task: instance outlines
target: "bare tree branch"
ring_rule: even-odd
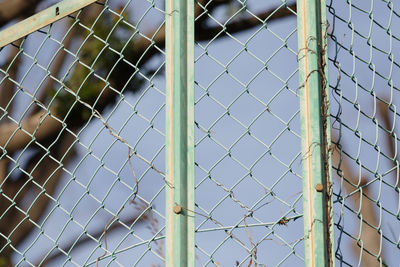
[[[296,2],[286,7],[279,8],[278,10],[274,7],[253,16],[230,22],[223,28],[219,26],[213,27],[208,27],[204,26],[205,19],[201,19],[197,21],[195,27],[196,27],[195,36],[196,41],[205,41],[214,38],[218,39],[228,36],[225,34],[218,34],[221,32],[232,34],[250,29],[256,26],[262,25],[261,21],[268,18],[268,22],[270,22],[287,17],[294,16],[296,11]],[[154,30],[145,35],[150,38],[141,38],[135,45],[134,49],[139,52],[136,54],[142,55],[139,61],[134,61],[139,67],[143,65],[153,56],[160,51],[154,47],[163,48],[165,44],[165,36],[164,25],[162,28]],[[202,7],[197,7],[195,17],[198,17],[204,11]],[[217,8],[216,7],[220,4],[215,4],[209,8]],[[220,3],[230,2],[221,0]],[[208,18],[208,15],[203,17]]]
[[[393,163],[392,161],[394,167],[397,167],[399,162],[398,156],[396,154],[396,139],[393,135],[394,131],[394,129],[393,125],[391,121],[389,108],[388,105],[381,101],[378,101],[378,108],[377,110],[380,116],[382,117],[383,121],[383,127],[388,131],[390,131],[386,133],[386,146],[388,147],[390,155],[389,155],[392,159],[393,157]],[[399,186],[398,181],[396,176],[396,172],[392,172],[395,173],[392,175],[394,183],[393,187],[397,187]]]
[[[58,52],[58,54],[52,64],[50,71],[51,75],[55,77],[58,77],[61,70],[64,65],[65,60],[68,52],[64,51],[69,49],[75,37],[77,32],[77,28],[73,26],[64,39],[64,41]],[[55,80],[49,77],[46,83],[43,88],[40,92],[38,96],[38,100],[41,102],[45,102],[46,98],[48,98],[50,92],[53,88]],[[34,112],[37,112],[39,108],[37,105],[35,110],[34,108]]]
[[[214,9],[222,5],[225,5],[230,3],[234,1],[230,0],[212,0],[214,1],[206,0],[197,0],[195,4],[194,15],[196,24],[199,25],[203,24],[203,22],[204,22],[209,19],[209,18],[208,14],[212,13]]]
[[[1,115],[6,115],[2,118],[6,118],[0,122],[2,124],[7,121],[7,114],[10,114],[12,111],[14,102],[11,100],[14,95],[15,91],[15,84],[6,78],[0,86],[0,109]],[[6,63],[4,67],[9,69],[8,72],[9,78],[15,80],[18,74],[19,69],[21,61],[20,57],[16,58],[19,52],[19,49],[12,47],[10,52]],[[5,177],[9,168],[10,160],[6,157],[0,158],[0,179],[4,179],[1,177]],[[17,41],[16,44],[20,46],[21,41]]]
[[[50,156],[39,151],[28,160],[27,171],[31,174],[29,179],[19,179],[15,181],[3,181],[7,173],[7,168],[0,169],[1,173],[0,182],[4,182],[4,194],[9,194],[7,200],[2,200],[0,206],[3,216],[0,223],[1,232],[5,235],[12,233],[9,238],[14,246],[20,244],[35,227],[32,222],[39,222],[51,201],[49,197],[54,193],[58,184],[63,171],[59,162],[53,159],[61,160],[64,166],[73,156],[70,150],[71,146],[75,140],[74,136],[69,134],[63,134],[63,140],[54,139],[65,125],[56,118],[56,111],[39,110],[35,112],[21,122],[9,122],[0,126],[0,145],[9,155],[32,144],[49,144],[53,142]],[[124,58],[139,67],[143,66],[154,56],[160,53],[165,44],[165,37],[164,26],[154,29],[146,34],[147,38],[143,37],[134,42],[134,46],[124,53]],[[263,20],[267,18],[269,22],[284,17],[294,15],[294,13],[285,7],[275,11],[275,7],[256,15],[260,18],[248,17],[228,23],[225,28],[225,32],[233,33],[249,29],[262,24],[259,19]],[[21,16],[27,12],[33,12],[32,8],[33,4],[41,0],[14,0],[0,2],[0,27],[17,16]],[[207,28],[204,23],[209,17],[205,16],[197,19],[196,26],[196,41],[202,41],[212,38],[221,31],[221,27]],[[114,101],[119,94],[114,89],[106,88],[97,102],[94,108],[100,112],[108,105]],[[64,47],[54,62],[50,72],[56,77],[65,60],[65,52]],[[113,79],[116,81],[110,81],[112,86],[118,85],[118,77],[131,77],[133,68],[121,67]],[[55,83],[50,78],[43,88],[39,96],[40,102],[45,99]],[[215,7],[231,2],[229,0],[217,0],[210,4],[205,2],[208,0],[202,0],[210,13]],[[28,210],[24,212],[20,210],[28,194],[37,197]],[[77,129],[85,123],[81,118],[74,118],[73,129]],[[64,40],[65,50],[72,43],[73,36]],[[205,10],[196,7],[196,18]],[[6,9],[12,9],[13,13],[3,14]],[[217,39],[228,35],[219,34]],[[295,4],[288,7],[295,10]],[[40,190],[33,182],[41,186]],[[123,86],[116,86],[119,91]],[[1,240],[4,246],[6,240]],[[80,242],[73,247],[80,246]],[[102,235],[103,230],[97,234]],[[53,260],[52,255],[48,260]],[[70,153],[65,157],[65,153]],[[19,178],[24,178],[22,174]]]
[[[47,208],[51,201],[49,196],[53,195],[61,178],[63,172],[62,168],[73,158],[74,152],[72,145],[75,141],[75,136],[70,134],[62,134],[58,142],[49,148],[49,153],[39,159],[39,161],[34,165],[30,171],[30,179],[13,182],[8,180],[2,186],[2,193],[0,196],[0,214],[3,214],[0,218],[0,231],[7,239],[0,238],[0,247],[4,260],[10,258],[13,251],[8,243],[10,242],[16,248],[31,232],[36,227],[34,223],[39,223],[40,219],[45,213]],[[30,198],[33,203],[26,203]]]
[[[34,139],[40,142],[61,129],[62,124],[50,116],[44,111],[35,114],[22,122],[21,126],[13,123],[7,124],[0,126],[0,146],[5,147],[9,153],[15,151],[24,147]],[[136,63],[138,67],[142,66],[151,58],[160,52],[156,47],[161,48],[165,45],[165,35],[163,27],[154,30],[147,34],[152,41],[150,41],[146,38],[142,37],[138,42],[135,42],[135,47],[127,54],[126,59]],[[227,25],[227,30],[232,33],[248,29],[261,24],[259,20],[252,17],[233,22]],[[288,9],[294,9],[296,5],[292,5],[287,8],[282,8],[275,12],[275,7],[259,14],[258,15],[260,19],[266,18],[270,16],[269,21],[288,16],[292,16],[293,12]],[[201,29],[197,29],[196,40],[203,40],[214,37],[214,33],[222,29]],[[119,94],[113,93],[107,93],[103,95],[101,101],[96,105],[96,109],[101,110]],[[131,74],[131,68],[119,70],[118,75],[124,77],[129,77]],[[219,39],[225,35],[219,35]],[[46,118],[42,121],[43,115]],[[32,135],[35,130],[34,138]],[[138,57],[133,55],[141,55]],[[132,54],[133,50],[136,53]]]
[[[375,208],[376,203],[370,199],[371,193],[371,185],[367,185],[368,181],[365,177],[360,177],[355,173],[353,171],[346,157],[337,149],[335,149],[332,154],[333,163],[338,169],[338,175],[336,176],[347,193],[343,201],[349,200],[353,207],[354,211],[356,211],[359,218],[359,222],[361,225],[361,232],[356,235],[360,238],[352,243],[354,255],[359,256],[361,247],[362,247],[362,264],[366,267],[373,267],[379,264],[377,257],[371,255],[370,253],[377,255],[380,251],[380,236],[378,232],[373,226],[378,227],[378,220]],[[338,140],[333,133],[331,138],[334,140]]]
[[[27,146],[30,143],[34,141],[41,142],[47,139],[51,136],[62,129],[62,123],[55,118],[51,116],[47,111],[41,111],[24,120],[20,123],[9,122],[1,125],[0,130],[0,147],[1,147],[7,150],[7,153],[12,153]],[[0,177],[1,181],[5,178],[4,177]]]
[[[18,74],[19,68],[21,61],[20,57],[16,57],[20,51],[17,47],[11,47],[11,50],[8,56],[7,62],[5,68],[9,68],[7,73],[9,78],[5,79],[0,86],[0,105],[1,111],[5,112],[10,114],[12,112],[13,102],[9,100],[11,100],[14,94],[15,90],[15,84],[8,79],[16,80]],[[21,43],[20,40],[15,42],[18,47]]]
[[[11,50],[7,60],[5,68],[8,67],[8,78],[4,80],[4,81],[0,88],[0,103],[1,111],[6,113],[8,116],[12,113],[14,104],[12,100],[15,92],[15,84],[10,80],[16,80],[19,70],[21,62],[21,57],[16,58],[20,50],[13,46],[11,46]],[[0,3],[0,27],[9,22],[9,20],[16,19],[20,17],[24,18],[30,14],[33,13],[37,5],[41,1],[23,1],[22,6],[20,1],[4,1]],[[18,183],[14,183],[14,187],[8,187],[9,182],[3,183],[3,181],[8,174],[9,167],[11,162],[9,158],[3,156],[0,160],[0,183],[2,183],[2,188],[3,194],[7,194],[10,190],[13,191],[13,196],[20,190],[22,185]],[[5,253],[2,255],[2,259],[6,262],[5,265],[11,264],[11,248],[9,247],[5,249]],[[0,208],[3,212],[7,209],[7,202],[1,201]],[[14,43],[18,46],[21,44],[20,39]],[[9,217],[3,219],[9,222],[13,215]],[[7,155],[12,157],[13,153],[11,150]],[[6,228],[10,226],[10,223],[5,223]],[[24,11],[24,5],[30,8]],[[0,240],[0,244],[3,243],[4,240]],[[4,119],[2,123],[8,120]],[[18,13],[13,13],[14,10]],[[17,12],[22,11],[21,14]]]
[[[27,16],[33,13],[38,3],[42,1],[43,0],[5,0],[1,2],[0,3],[0,27],[17,18],[23,16]]]
[[[61,70],[65,63],[65,60],[68,53],[66,51],[70,49],[72,43],[75,39],[78,34],[78,26],[70,26],[66,25],[66,31],[64,35],[64,39],[62,40],[62,44],[57,52],[58,54],[55,59],[52,63],[50,71],[51,76],[58,77]],[[101,5],[91,5],[87,8],[82,10],[82,12],[80,16],[82,23],[89,22],[87,21],[92,21],[98,16],[101,11]],[[40,91],[39,95],[37,98],[39,101],[44,103],[50,92],[53,88],[55,80],[49,77],[45,85]],[[33,112],[36,112],[40,109],[37,105],[33,110]]]
[[[37,193],[30,192],[36,196],[35,201],[29,208],[27,215],[21,212],[17,213],[16,219],[13,222],[19,229],[12,234],[11,238],[13,245],[18,246],[32,230],[36,226],[26,219],[28,214],[30,220],[38,223],[41,218],[46,211],[51,199],[47,196],[53,196],[63,172],[62,168],[72,159],[75,153],[72,147],[75,140],[75,136],[70,134],[64,134],[59,138],[61,139],[52,150],[51,156],[47,155],[38,162],[41,166],[41,167],[32,170],[32,179],[34,179],[36,183],[42,185],[40,189],[34,186],[30,191],[37,191]],[[21,199],[17,206],[22,207]],[[22,225],[18,223],[23,222]]]
[[[219,26],[211,27],[204,27],[202,28],[196,27],[196,41],[204,41],[209,40],[215,37],[219,38],[227,36],[226,33],[232,34],[247,30],[252,28],[256,26],[263,25],[263,21],[267,19],[269,23],[270,22],[287,17],[294,16],[296,11],[296,2],[286,7],[282,7],[278,9],[274,7],[263,12],[258,13],[253,16],[233,21],[228,23],[223,27]]]

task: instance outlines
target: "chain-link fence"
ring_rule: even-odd
[[[400,48],[399,36],[400,11],[398,3],[394,1],[327,1],[328,19],[330,25],[329,48],[329,69],[331,93],[332,135],[337,146],[334,153],[334,190],[336,257],[341,266],[397,266],[399,257],[399,228],[400,224],[399,209],[399,173],[397,124],[399,117],[397,109],[399,98],[399,63],[398,52]]]
[[[198,258],[199,266],[217,265],[224,266],[261,266],[302,264],[304,255],[302,222],[301,173],[298,87],[297,41],[296,20],[295,16],[280,23],[273,23],[270,19],[287,12],[295,12],[284,3],[277,3],[278,7],[268,14],[264,11],[272,6],[270,2],[262,4],[256,1],[248,1],[247,5],[239,2],[234,2],[231,10],[226,10],[223,15],[206,12],[211,1],[204,5],[197,3],[196,9],[199,13],[197,20],[210,20],[207,40],[196,42],[195,51],[195,108],[196,142],[195,156],[196,170],[196,254]],[[257,21],[253,27],[240,32],[236,29],[238,21]],[[281,58],[285,58],[286,64],[281,64]]]
[[[164,193],[164,106],[165,86],[162,77],[164,58],[163,43],[158,40],[163,33],[164,18],[163,3],[148,1],[100,1],[30,34],[19,41],[2,48],[1,88],[2,114],[1,120],[2,172],[1,219],[1,246],[2,264],[10,259],[16,266],[125,266],[133,264],[137,266],[163,265]],[[58,12],[62,13],[64,7],[60,4]]]
[[[299,50],[298,39],[299,23],[296,19],[296,3],[283,1],[198,0],[194,2],[194,52],[194,123],[186,127],[194,127],[194,210],[175,202],[174,214],[166,203],[169,192],[178,190],[178,185],[167,174],[171,158],[167,141],[169,136],[168,97],[174,93],[168,84],[168,49],[183,48],[169,38],[168,20],[182,11],[168,7],[175,1],[155,0],[92,0],[46,1],[32,0],[28,10],[44,10],[10,32],[0,32],[0,42],[7,44],[0,49],[0,145],[2,149],[0,160],[0,266],[169,266],[168,239],[178,226],[172,225],[171,216],[194,217],[194,238],[189,240],[183,230],[180,243],[194,242],[194,266],[278,266],[309,265],[305,251],[310,234],[306,218],[309,212],[303,205],[304,182],[302,168],[314,149],[301,153],[301,141],[307,133],[302,129],[300,95],[305,86],[299,80]],[[392,1],[347,1],[327,1],[329,74],[332,132],[333,185],[334,255],[337,266],[394,266],[399,252],[399,202],[396,119],[399,115],[395,104],[398,96],[396,52],[400,45],[396,26],[400,11]],[[33,15],[22,6],[15,20]],[[0,7],[12,8],[8,1],[2,1]],[[0,13],[0,26],[6,26],[6,22]]]
[[[265,12],[272,3],[260,3],[255,1],[246,3],[234,2],[231,10],[226,10],[224,15],[206,13],[210,2],[204,5],[198,3],[199,14],[196,20],[209,20],[208,40],[198,41],[195,48],[195,108],[196,142],[195,156],[196,168],[196,254],[198,258],[199,266],[217,265],[224,266],[238,266],[257,265],[263,266],[278,265],[290,265],[302,263],[304,251],[302,236],[301,166],[299,120],[298,82],[296,17],[293,17],[280,23],[271,23],[270,18],[294,11],[282,3],[270,13]],[[238,33],[238,22],[243,19],[257,22],[254,27]],[[285,58],[287,64],[281,64],[281,58]],[[281,149],[291,147],[295,149]]]

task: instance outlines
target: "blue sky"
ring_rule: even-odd
[[[257,260],[267,266],[280,264],[287,266],[303,263],[303,222],[301,218],[283,225],[275,225],[283,217],[292,217],[302,213],[302,191],[299,118],[296,17],[291,17],[208,43],[195,43],[195,99],[196,179],[196,263],[200,266],[235,266],[236,261],[246,267],[248,263],[248,250],[258,241]],[[129,167],[127,146],[112,136],[99,119],[92,118],[92,122],[79,134],[78,155],[75,161],[65,168],[65,175],[57,193],[56,202],[49,208],[50,214],[43,225],[44,235],[35,231],[19,249],[26,252],[25,256],[35,262],[42,257],[42,253],[54,248],[54,239],[63,244],[77,238],[84,228],[90,233],[102,228],[116,212],[123,223],[143,208],[144,203],[152,203],[153,224],[139,224],[129,229],[129,224],[109,234],[107,238],[109,251],[118,251],[115,257],[106,258],[100,266],[132,265],[136,259],[141,259],[137,266],[149,266],[162,263],[158,250],[163,248],[163,241],[152,242],[150,252],[147,245],[134,246],[156,235],[163,228],[165,211],[164,202],[163,177],[139,157],[131,157],[135,172],[139,180],[139,195],[135,205],[129,203],[136,182]],[[346,22],[334,21],[332,15],[328,13],[328,18],[338,42],[346,47],[353,47],[353,54],[343,48],[336,49],[334,41],[330,38],[328,51],[331,58],[336,55],[342,71],[352,74],[352,79],[341,73],[339,87],[341,94],[350,101],[340,100],[343,111],[342,122],[357,130],[368,140],[378,139],[383,135],[368,116],[358,115],[357,106],[372,118],[378,118],[374,110],[374,96],[368,90],[383,96],[391,95],[397,101],[398,67],[389,61],[386,53],[379,52],[376,47],[384,51],[391,51],[396,61],[399,42],[371,21],[370,17],[345,3],[335,3],[335,10]],[[136,94],[126,93],[118,100],[116,105],[107,109],[103,115],[109,125],[134,148],[137,153],[163,172],[165,167],[163,149],[165,124],[164,103],[165,81],[162,74],[148,79],[143,90]],[[346,151],[378,173],[383,174],[392,167],[389,161],[377,158],[378,153],[350,131],[343,130]],[[94,263],[104,252],[93,240],[70,253],[75,264]],[[376,199],[395,213],[395,192],[384,184],[381,178],[372,186]],[[346,231],[356,235],[359,224],[352,214],[337,202],[334,207],[335,223],[343,215],[346,219]],[[382,217],[386,220],[381,227],[384,234],[398,236],[398,220],[384,210]],[[144,32],[159,22],[162,12],[151,8],[138,27]],[[28,89],[34,91],[44,74],[35,66],[21,83]],[[56,46],[49,41],[41,49],[36,57],[41,65],[47,65]],[[148,10],[149,2],[145,0],[135,0],[127,8],[136,18]],[[34,33],[25,47],[25,53],[34,56],[42,39],[42,34]],[[280,1],[265,2],[247,1],[249,11],[255,13],[268,7],[279,5]],[[17,97],[19,107],[15,119],[20,117],[32,99],[21,92]],[[349,252],[349,239],[344,236],[339,243],[346,259],[351,262],[358,262]],[[384,261],[393,264],[398,249],[389,244]],[[374,16],[396,34],[397,16],[393,16],[393,21],[387,21],[381,16]],[[332,85],[336,83],[338,76],[337,68],[330,62],[329,77]],[[375,14],[388,14],[388,8],[378,2],[373,6]],[[62,23],[57,23],[52,31],[55,39],[61,39]],[[163,65],[163,55],[148,64],[157,69]],[[339,107],[334,98],[341,99],[337,94],[331,97],[333,115]],[[57,261],[56,265],[75,266],[64,257]],[[214,19],[221,22],[226,14],[224,10],[218,10]],[[356,54],[374,66],[375,71],[355,58]],[[22,73],[26,72],[33,61],[27,57]],[[334,192],[340,192],[340,183],[335,179]],[[353,28],[371,38],[362,38],[354,32]],[[252,216],[243,220],[249,209],[255,210]],[[371,8],[363,2],[356,5],[367,10]],[[111,1],[111,8],[116,8],[121,1]],[[231,230],[235,238],[231,238],[222,229]],[[232,230],[235,225],[255,225]],[[157,7],[162,9],[162,1],[154,1]],[[376,72],[384,73],[388,79],[381,78]],[[390,78],[395,88],[388,86]],[[207,220],[205,216],[211,216],[215,221]],[[232,190],[234,198],[226,191]],[[19,261],[21,257],[16,255],[15,260]]]

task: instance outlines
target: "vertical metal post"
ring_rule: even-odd
[[[166,267],[183,267],[195,265],[194,246],[194,217],[192,212],[194,208],[194,91],[194,1],[180,0],[166,0],[166,122],[166,178],[169,184],[166,188]]]
[[[329,87],[327,75],[327,51],[326,33],[327,29],[326,16],[326,6],[324,0],[297,0],[299,59],[300,101],[302,148],[303,182],[303,202],[304,212],[305,258],[306,266],[334,266],[334,257],[332,211],[332,203],[331,199],[332,191],[331,180],[330,141],[329,100]]]

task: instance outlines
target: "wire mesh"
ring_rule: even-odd
[[[334,180],[334,210],[337,263],[341,266],[397,266],[400,244],[399,233],[399,165],[397,148],[399,139],[396,124],[399,119],[397,104],[399,100],[399,66],[398,52],[400,48],[400,32],[397,26],[400,22],[400,9],[396,1],[327,1],[329,27],[329,70],[331,92],[331,110],[333,125],[332,137],[336,144],[334,152],[334,169],[336,173]]]
[[[217,1],[197,1],[195,9],[197,28],[204,28],[204,34],[197,39],[195,50],[195,107],[196,141],[195,154],[196,176],[196,253],[198,266],[290,266],[304,262],[302,206],[301,154],[300,150],[298,84],[296,16],[277,22],[282,14],[296,14],[286,1],[269,1],[263,4],[258,1],[231,1],[230,9],[219,10]],[[245,25],[252,25],[247,30]]]
[[[101,0],[0,49],[0,179],[0,266],[164,266],[165,208],[165,174],[165,84],[164,19],[164,0]],[[195,207],[196,233],[196,266],[289,266],[304,263],[303,222],[299,108],[298,54],[295,3],[283,1],[197,0],[195,4],[196,41],[195,46]],[[400,244],[399,180],[396,123],[399,116],[396,105],[399,98],[399,64],[397,59],[400,37],[396,26],[400,21],[400,10],[393,1],[327,1],[329,70],[333,147],[335,244],[336,263],[341,266],[395,266]],[[45,5],[55,1],[44,1]]]
[[[162,1],[137,0],[133,1],[99,1],[35,32],[1,49],[0,85],[1,89],[1,170],[0,254],[1,266],[138,266],[163,266],[164,258],[163,245],[164,231],[164,110],[165,96],[163,79],[159,77],[165,63],[163,45],[158,36],[163,35],[164,14]]]

